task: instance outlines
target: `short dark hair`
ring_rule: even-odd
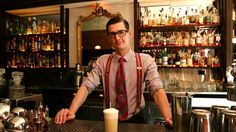
[[[129,31],[129,25],[128,21],[123,18],[119,16],[117,16],[112,18],[107,22],[106,26],[106,30],[108,34],[108,28],[110,25],[118,23],[123,22],[124,25],[127,31]]]

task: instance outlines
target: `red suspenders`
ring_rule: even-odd
[[[109,77],[110,67],[113,56],[111,55],[110,55],[107,61],[105,75],[105,83],[104,88],[105,86],[104,91],[105,98],[106,108],[109,108],[110,107],[109,92]]]
[[[140,106],[142,94],[142,75],[143,77],[142,69],[142,65],[141,58],[139,53],[136,53],[135,58],[136,58],[136,62],[137,76],[137,80],[136,84],[137,88],[137,105],[136,109]],[[109,92],[109,75],[111,63],[113,57],[114,56],[110,55],[107,61],[105,73],[105,83],[104,88],[105,86],[104,91],[105,99],[106,107],[107,109],[110,105]]]

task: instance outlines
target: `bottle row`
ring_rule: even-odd
[[[24,55],[26,54],[19,54],[17,53],[7,57],[8,58],[7,67],[18,68],[22,68],[26,67],[31,68],[60,68],[62,64],[61,61],[61,55],[60,53],[46,54],[39,54],[41,53],[33,54]],[[66,61],[64,56],[63,62],[64,60],[64,64],[66,64]]]
[[[141,27],[151,26],[152,27],[164,25],[194,25],[213,24],[220,23],[220,19],[218,11],[213,5],[208,5],[204,7],[204,5],[200,5],[202,6],[176,6],[172,7],[170,6],[150,7],[141,7],[140,20]]]
[[[22,18],[16,19],[13,21],[7,19],[6,22],[6,34],[9,35],[20,35],[37,34],[54,33],[59,33],[60,31],[60,22],[56,22],[53,18],[49,20],[44,18],[30,17],[26,17]]]
[[[155,61],[159,66],[176,67],[220,67],[220,61],[218,56],[213,49],[194,49],[196,50],[188,49],[184,49],[175,51],[173,50],[167,50],[165,47],[164,49],[152,50],[142,50],[143,53],[146,53],[152,56]]]
[[[28,52],[45,51],[56,51],[61,50],[61,46],[60,39],[58,37],[54,36],[49,36],[49,35],[47,36],[35,36],[13,37],[13,39],[9,40],[7,40],[6,47],[6,52],[14,52],[19,51],[23,52],[27,51]]]
[[[214,30],[206,29],[208,30],[202,30],[187,32],[189,31],[167,32],[153,32],[155,31],[147,32],[141,32],[140,35],[140,47],[149,47],[168,46],[220,46],[221,35]]]

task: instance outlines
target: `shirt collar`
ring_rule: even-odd
[[[128,62],[131,58],[132,60],[132,55],[133,57],[135,53],[134,52],[131,48],[128,53],[124,56],[125,61]],[[116,61],[117,61],[122,57],[119,55],[115,52],[113,52],[113,56]]]

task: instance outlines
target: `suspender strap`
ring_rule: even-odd
[[[135,57],[136,59],[137,76],[137,80],[136,84],[137,88],[137,105],[136,109],[139,108],[141,102],[142,92],[142,78],[143,74],[141,58],[139,53],[136,53]],[[104,91],[105,99],[106,107],[107,109],[110,105],[109,94],[109,77],[111,62],[113,57],[114,56],[110,55],[107,61],[105,75],[105,83],[104,87],[105,86]]]
[[[137,107],[135,108],[139,108],[140,104],[141,104],[142,90],[142,65],[141,58],[139,53],[136,53],[135,58],[136,56],[136,63],[137,69],[136,67],[137,71],[137,83],[136,81],[137,85],[136,83],[137,87]]]
[[[109,97],[109,77],[111,62],[113,57],[114,56],[110,55],[107,61],[105,75],[105,83],[104,87],[105,85],[104,92],[105,98],[106,108],[109,108],[110,104]]]

